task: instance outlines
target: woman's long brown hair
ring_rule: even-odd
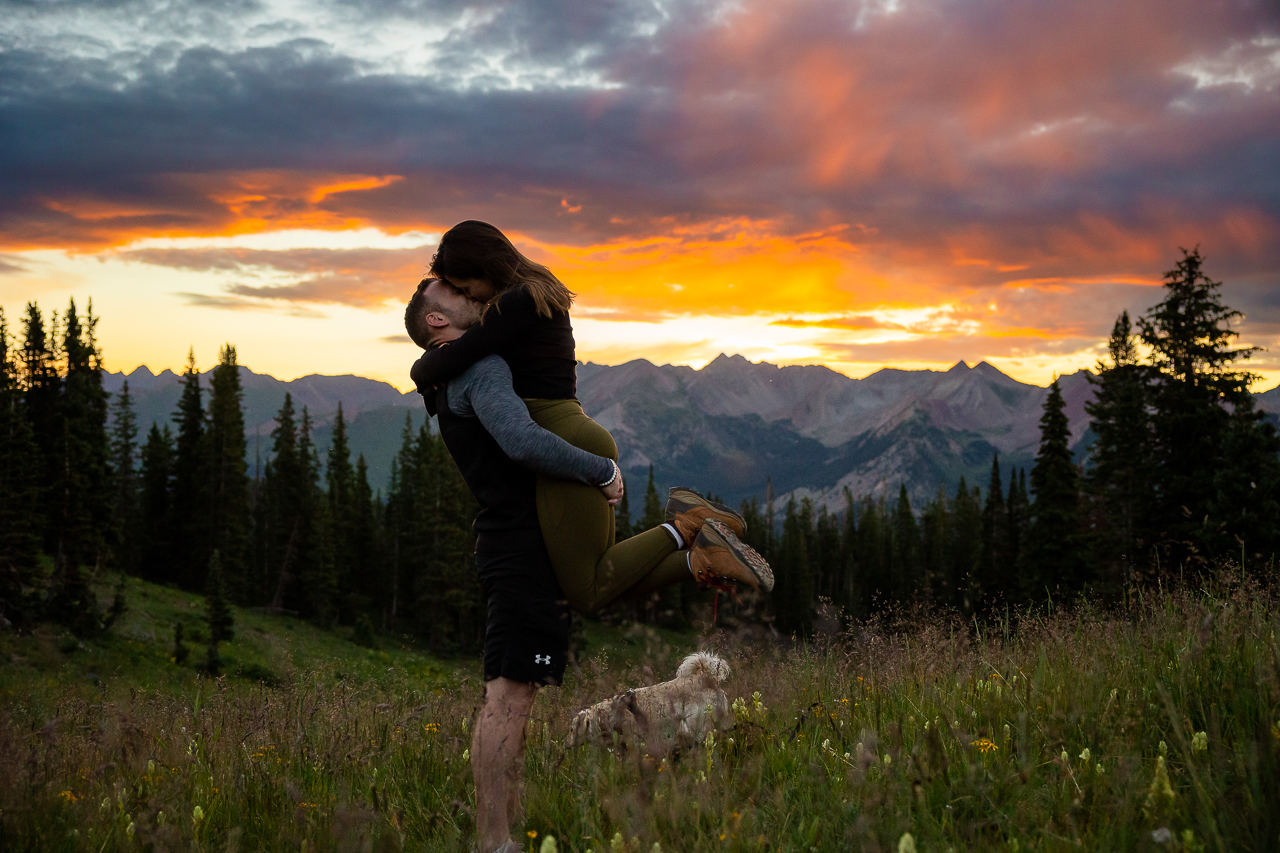
[[[496,303],[496,296],[517,287],[525,287],[533,298],[538,314],[550,318],[555,311],[568,312],[575,295],[546,267],[525,257],[498,228],[485,222],[469,220],[458,224],[445,233],[432,260],[429,274],[447,280],[479,279],[489,282],[495,290],[495,298],[490,304]]]

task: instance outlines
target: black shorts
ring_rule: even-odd
[[[512,681],[542,685],[560,685],[568,659],[570,612],[544,548],[533,550],[476,554],[477,569],[488,600],[488,618],[484,646],[484,679],[488,681],[501,676]]]

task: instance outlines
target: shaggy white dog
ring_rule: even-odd
[[[732,717],[726,695],[720,685],[730,674],[730,668],[724,660],[709,652],[697,652],[686,657],[677,670],[675,679],[647,687],[628,690],[578,713],[571,723],[567,746],[577,746],[593,741],[612,745],[616,733],[619,744],[634,746],[642,744],[650,755],[663,754],[676,747],[685,748],[703,740],[710,730],[730,727]]]

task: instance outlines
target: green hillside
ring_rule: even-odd
[[[91,639],[78,639],[59,624],[41,623],[28,633],[0,632],[0,705],[13,701],[48,709],[72,698],[98,700],[112,688],[182,695],[209,678],[203,670],[208,640],[203,596],[129,577],[124,582],[128,609],[104,635]],[[234,607],[235,639],[219,646],[223,683],[229,687],[262,684],[269,686],[345,682],[384,690],[449,688],[466,682],[479,683],[480,658],[467,656],[443,659],[422,649],[411,635],[376,635],[374,649],[354,643],[350,627],[328,631],[300,618]],[[677,657],[697,647],[698,637],[691,631],[680,632],[643,626],[620,627],[587,620],[579,643],[585,657],[630,668],[639,658],[656,656],[674,668]],[[181,624],[190,655],[183,665],[174,662],[174,625]],[[101,583],[96,591],[104,605],[110,601],[113,589]]]
[[[201,678],[208,638],[201,596],[127,577],[125,591],[129,609],[104,636],[80,641],[59,625],[41,624],[30,634],[0,633],[0,653],[8,663],[0,671],[0,689],[6,697],[43,696],[54,686],[58,697],[90,695],[113,681],[141,690],[182,691]],[[349,632],[326,631],[295,617],[235,608],[235,640],[219,646],[225,679],[232,681],[278,684],[304,677],[385,683],[392,679],[411,679],[427,683],[449,683],[458,677],[458,672],[474,666],[470,660],[446,663],[414,647],[408,638],[380,638],[376,650],[350,642]],[[183,666],[173,662],[174,626],[181,623],[190,654]],[[109,601],[109,589],[100,588],[100,599]]]

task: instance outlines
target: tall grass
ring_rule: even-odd
[[[1280,666],[1274,593],[1225,581],[1197,591],[1135,595],[1120,609],[1024,614],[1019,620],[976,627],[932,620],[861,626],[847,635],[812,646],[740,646],[723,634],[709,640],[735,667],[726,691],[736,702],[736,725],[684,754],[657,761],[640,749],[562,748],[573,712],[620,689],[669,677],[679,656],[691,650],[642,631],[632,661],[591,656],[560,690],[542,691],[529,728],[526,813],[515,834],[526,849],[539,850],[553,837],[559,851],[960,850],[1262,850],[1280,847]],[[0,848],[7,850],[465,850],[473,843],[472,792],[467,751],[479,690],[476,681],[430,684],[408,678],[360,684],[304,673],[273,689],[223,680],[146,693],[109,678],[95,699],[34,693],[0,706]]]

